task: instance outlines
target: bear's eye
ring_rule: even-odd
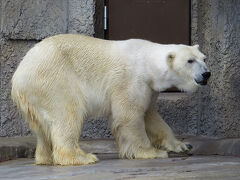
[[[187,63],[191,63],[190,64],[194,62],[196,60],[191,59],[187,61],[189,62]]]

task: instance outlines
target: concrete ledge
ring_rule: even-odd
[[[185,137],[179,137],[179,139],[189,142],[193,145],[193,150],[189,153],[192,155],[215,155],[240,156],[240,138],[218,139],[214,139],[202,137],[189,136]],[[6,138],[0,137],[0,162],[14,159],[19,158],[29,158],[34,157],[35,148],[36,146],[36,138],[32,136],[26,137],[16,137]],[[99,159],[118,159],[118,154],[115,141],[112,139],[104,139],[106,140],[98,139],[90,140],[80,140],[80,145],[83,150],[93,153],[97,155]],[[169,156],[171,157],[188,156],[185,154],[180,154],[170,153]]]
[[[18,158],[30,158],[34,157],[34,155],[36,147],[36,138],[33,136],[27,136],[23,137],[10,137],[8,138],[0,137],[0,162],[5,161],[6,161]],[[118,154],[115,141],[111,139],[92,139],[90,140],[81,140],[79,143],[81,147],[84,151],[93,153],[97,155],[99,159],[114,159],[118,158]]]
[[[185,138],[185,141],[187,141],[193,145],[193,148],[191,152],[194,155],[217,155],[232,156],[236,156],[240,157],[240,138],[230,138],[218,139],[214,139],[203,137],[196,137],[192,136],[194,137],[189,137]]]
[[[0,162],[2,161],[13,160],[11,159],[33,157],[34,155],[36,143],[36,141],[35,137],[17,137],[5,138],[1,137],[0,140]]]

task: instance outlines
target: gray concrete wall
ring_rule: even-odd
[[[208,57],[207,63],[212,71],[212,76],[208,85],[192,95],[185,96],[181,95],[177,98],[159,98],[159,111],[164,118],[177,134],[184,134],[203,135],[217,137],[240,137],[240,62],[239,58],[240,32],[240,2],[237,0],[211,0],[207,1],[201,0],[192,0],[192,44],[199,44],[202,50]],[[99,8],[102,3],[98,0],[87,0],[27,0],[23,1],[9,0],[2,0],[0,3],[0,22],[1,26],[0,43],[1,60],[0,73],[0,118],[0,136],[13,136],[26,135],[30,134],[29,128],[17,111],[10,98],[10,91],[11,87],[10,80],[14,71],[24,55],[35,43],[45,37],[61,33],[81,33],[92,35],[97,31],[101,31],[101,38],[103,33],[100,28],[95,26],[96,14],[100,13]],[[103,117],[96,121],[87,120],[84,126],[83,138],[94,138],[111,137],[111,133],[107,127],[107,122]],[[101,24],[101,20],[97,19],[97,24]],[[95,15],[95,5],[98,8]]]

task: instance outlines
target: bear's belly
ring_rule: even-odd
[[[111,111],[110,102],[110,98],[107,98],[106,94],[105,93],[97,92],[91,92],[93,93],[88,92],[87,105],[88,116],[94,117],[94,118],[98,117],[109,116],[109,115]]]

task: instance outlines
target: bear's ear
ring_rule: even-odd
[[[196,45],[192,46],[197,49],[199,49],[199,45],[198,44]]]
[[[173,63],[176,56],[177,55],[173,52],[170,52],[167,56],[167,62],[168,66],[172,69],[173,67]]]

